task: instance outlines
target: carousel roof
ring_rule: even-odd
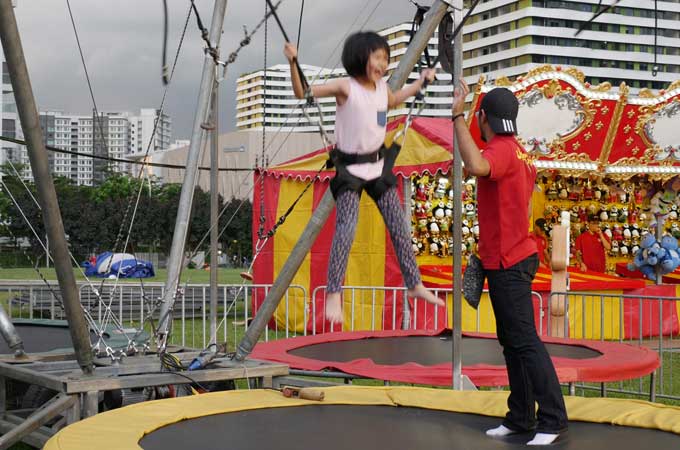
[[[680,134],[675,130],[680,122],[680,79],[656,94],[645,88],[636,95],[632,95],[628,86],[623,82],[615,92],[608,81],[594,87],[586,82],[584,74],[577,69],[543,66],[512,82],[504,77],[492,83],[485,83],[483,77],[478,85],[471,105],[476,112],[484,95],[492,89],[500,86],[508,88],[517,96],[520,106],[518,118],[519,140],[535,158],[538,169],[552,169],[574,175],[585,175],[589,173],[605,174],[611,177],[626,179],[638,174],[649,174],[651,178],[666,179],[680,174]],[[478,126],[471,113],[467,119],[474,136],[479,139]]]

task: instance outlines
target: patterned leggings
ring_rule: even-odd
[[[341,287],[347,267],[348,258],[355,234],[359,208],[360,192],[346,191],[339,195],[336,201],[336,225],[328,267],[328,274],[327,293],[341,293]],[[421,282],[420,276],[411,244],[408,228],[395,186],[391,186],[380,198],[376,203],[382,215],[390,235],[400,266],[402,274],[407,288],[411,289]]]

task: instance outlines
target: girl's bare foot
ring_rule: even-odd
[[[413,288],[408,290],[407,293],[409,297],[419,298],[424,300],[432,304],[439,306],[445,306],[444,301],[436,296],[430,291],[421,283],[417,285]]]
[[[325,315],[326,319],[332,323],[338,324],[342,324],[343,320],[342,306],[341,301],[341,293],[340,292],[336,293],[327,293],[326,298]]]

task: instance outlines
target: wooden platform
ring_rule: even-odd
[[[242,362],[232,360],[226,357],[216,358],[208,368],[192,371],[181,371],[182,376],[172,372],[162,372],[160,358],[154,354],[124,358],[119,364],[112,364],[110,358],[95,360],[96,369],[93,375],[84,375],[76,361],[69,359],[43,360],[0,362],[0,433],[5,433],[0,439],[0,449],[4,449],[21,440],[35,446],[42,447],[46,440],[62,427],[98,413],[99,392],[156,386],[198,383],[243,379],[247,380],[256,387],[273,387],[273,378],[289,375],[289,367],[284,364],[248,359]],[[58,392],[54,398],[25,418],[12,411],[6,411],[6,380],[13,380],[43,387]],[[199,354],[198,350],[173,353],[186,367]],[[57,423],[48,428],[43,424],[52,423]]]

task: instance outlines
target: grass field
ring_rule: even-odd
[[[40,277],[34,268],[0,268],[0,280],[31,280],[40,281]],[[210,271],[197,269],[184,269],[181,276],[181,281],[199,284],[207,284],[210,280]],[[238,274],[246,269],[232,269],[220,268],[218,274],[218,282],[221,284],[240,284],[243,280]],[[157,269],[155,278],[145,278],[144,282],[165,282],[167,275],[166,269]],[[38,269],[46,280],[57,280],[54,268],[43,268]],[[80,270],[74,269],[74,273],[77,281],[86,281]],[[131,283],[139,283],[139,279],[120,279],[120,282]],[[92,281],[96,280],[101,283],[101,278],[91,278]]]

